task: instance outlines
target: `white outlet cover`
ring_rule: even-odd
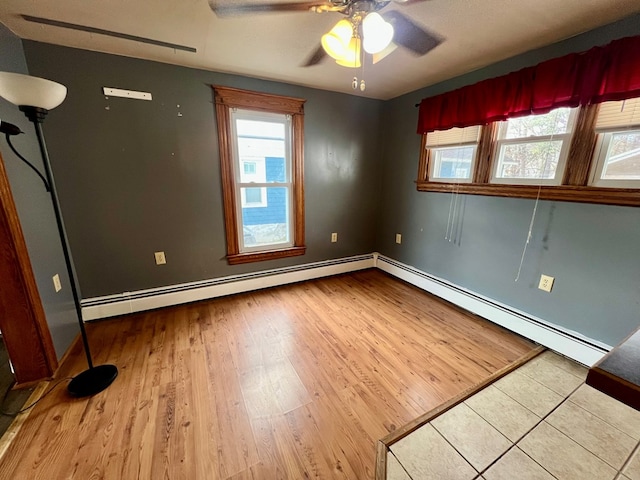
[[[551,292],[553,285],[554,281],[554,277],[549,276],[545,275],[541,275],[540,281],[538,287],[540,289],[547,292]]]
[[[154,252],[155,260],[157,265],[167,264],[166,263],[166,259],[165,254],[162,250],[161,252]]]
[[[402,235],[399,233],[397,233],[396,236],[396,242],[397,244],[401,244],[402,240]]]
[[[59,274],[55,274],[52,278],[54,286],[55,292],[59,292],[62,288],[60,279]]]

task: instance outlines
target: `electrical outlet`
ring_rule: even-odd
[[[538,287],[540,289],[547,292],[551,292],[553,285],[554,281],[554,277],[549,276],[545,275],[541,275],[540,281]]]
[[[402,235],[399,233],[397,233],[395,239],[395,240],[397,244],[401,244],[402,242]]]
[[[154,252],[155,260],[157,265],[162,265],[167,263],[166,260],[165,254],[162,250],[161,252]]]
[[[338,234],[335,232],[331,234],[331,241],[332,243],[336,243],[338,240]]]
[[[55,274],[52,278],[55,290],[55,292],[59,292],[62,288],[61,282],[60,279],[59,274]]]

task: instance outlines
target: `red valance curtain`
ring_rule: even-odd
[[[417,133],[424,134],[430,131],[484,124],[509,118],[537,113],[546,113],[554,108],[567,107],[631,98],[640,96],[640,35],[614,41],[603,47],[595,47],[585,52],[566,55],[499,77],[487,80],[449,92],[421,100]]]

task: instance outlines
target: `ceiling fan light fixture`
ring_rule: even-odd
[[[322,46],[328,55],[337,60],[343,59],[349,50],[351,40],[353,36],[353,26],[350,21],[346,19],[342,19],[327,33],[321,37],[321,42]]]
[[[359,68],[361,65],[360,56],[361,58],[361,42],[360,38],[352,37],[349,43],[348,48],[344,53],[342,58],[336,59],[336,63],[339,65],[352,68]]]
[[[363,46],[365,51],[370,54],[375,54],[384,50],[392,41],[394,34],[393,26],[385,21],[379,13],[372,12],[365,17],[362,23],[364,41]]]

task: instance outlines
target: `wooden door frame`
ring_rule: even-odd
[[[0,155],[0,325],[8,355],[12,364],[18,384],[25,384],[52,377],[58,366],[57,357],[31,265],[21,226],[1,154]]]

